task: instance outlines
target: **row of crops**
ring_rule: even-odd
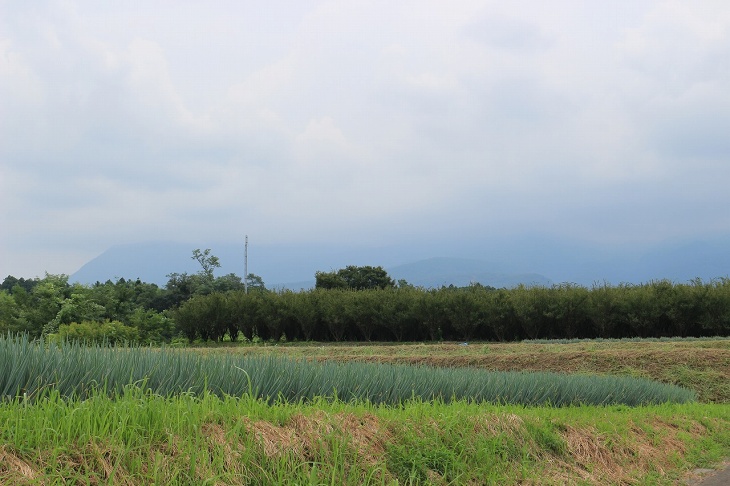
[[[634,405],[674,402],[681,403],[696,400],[694,392],[676,386],[630,377],[566,375],[543,373],[489,372],[473,369],[451,369],[358,363],[313,362],[268,356],[216,355],[205,356],[186,350],[162,348],[83,346],[76,343],[61,342],[57,344],[31,340],[24,336],[0,338],[0,397],[4,400],[38,400],[52,392],[65,397],[83,398],[101,391],[117,397],[131,387],[166,396],[183,393],[200,394],[209,392],[222,396],[250,396],[270,402],[280,401],[295,402],[325,398],[364,401],[379,404],[399,404],[409,400],[462,400],[508,404],[565,406],[578,404],[595,405],[621,404]]]
[[[730,281],[724,279],[711,282],[696,281],[686,284],[659,281],[644,285],[596,285],[591,288],[566,284],[549,287],[519,287],[512,289],[495,289],[478,286],[461,289],[428,290],[413,288],[363,290],[318,290],[306,292],[258,293],[229,292],[194,296],[172,313],[178,330],[189,339],[219,340],[227,336],[235,340],[240,334],[249,339],[278,340],[284,335],[288,339],[327,341],[356,340],[379,341],[473,340],[506,341],[530,339],[614,338],[678,336],[682,337],[725,336],[730,334]]]

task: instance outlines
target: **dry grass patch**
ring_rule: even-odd
[[[562,477],[567,470],[573,478],[571,483],[586,481],[592,484],[636,484],[638,478],[654,475],[665,478],[669,472],[677,473],[677,461],[687,453],[686,443],[676,436],[683,430],[678,426],[658,417],[641,425],[630,423],[629,430],[620,435],[611,435],[599,433],[595,428],[588,426],[580,427],[564,426],[561,434],[566,442],[568,455],[566,460],[559,465],[558,475]],[[693,421],[689,430],[684,431],[696,439],[702,436],[706,428]],[[554,473],[548,472],[551,477]]]
[[[502,415],[490,414],[484,417],[480,417],[475,421],[473,429],[476,434],[485,433],[492,435],[506,434],[518,438],[523,438],[528,437],[524,428],[524,422],[522,418],[512,413]]]
[[[11,451],[8,450],[6,446],[0,446],[0,482],[8,484],[26,484],[35,480],[38,474],[29,464]]]
[[[345,444],[347,451],[354,459],[348,466],[358,470],[361,474],[368,469],[383,463],[385,446],[392,438],[391,432],[380,424],[379,420],[375,415],[346,413],[329,414],[321,410],[309,415],[296,413],[283,425],[276,425],[264,420],[252,421],[246,417],[242,418],[244,430],[252,437],[268,458],[278,459],[291,455],[300,463],[328,463],[334,454],[335,444]]]
[[[218,447],[223,449],[223,459],[226,470],[231,471],[237,471],[235,470],[245,471],[245,464],[241,463],[242,452],[245,446],[239,441],[227,434],[225,429],[221,424],[206,423],[201,426],[201,431],[207,440],[212,454],[214,449]]]

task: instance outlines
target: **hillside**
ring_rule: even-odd
[[[389,273],[395,280],[404,279],[412,285],[436,288],[449,285],[466,286],[475,283],[498,288],[505,287],[510,288],[520,284],[531,285],[551,285],[551,280],[544,276],[536,273],[509,273],[503,265],[472,259],[440,257],[442,258],[432,258],[388,268]]]
[[[297,289],[314,287],[314,276],[316,271],[330,271],[350,264],[363,265],[383,265],[394,279],[404,279],[412,284],[427,287],[438,287],[451,285],[464,286],[475,282],[496,287],[512,287],[520,283],[529,284],[549,284],[550,280],[541,274],[512,272],[507,266],[475,259],[455,258],[431,258],[392,265],[383,262],[400,258],[406,261],[407,256],[392,252],[377,255],[377,250],[347,252],[342,250],[299,247],[263,246],[249,252],[249,272],[262,276],[268,287]],[[114,280],[119,278],[134,279],[164,285],[170,273],[193,273],[199,271],[198,264],[191,257],[192,250],[190,244],[157,242],[114,246],[89,262],[70,277],[72,281],[90,284],[99,281]],[[221,260],[221,268],[216,271],[217,276],[232,273],[244,275],[243,248],[238,245],[215,245],[211,252]]]
[[[313,286],[315,271],[331,271],[350,265],[384,266],[394,278],[427,287],[438,287],[451,284],[461,286],[476,282],[497,287],[510,287],[520,284],[549,284],[553,282],[568,282],[589,286],[595,282],[624,283],[639,283],[662,279],[683,283],[698,277],[705,280],[730,276],[730,244],[727,240],[704,241],[657,245],[645,248],[597,247],[584,244],[539,241],[526,237],[520,240],[504,242],[465,242],[458,245],[440,245],[427,242],[409,245],[394,245],[386,247],[352,246],[329,244],[249,245],[249,272],[261,276],[268,287],[284,287],[296,290]],[[123,277],[164,285],[170,273],[198,272],[198,264],[191,259],[192,250],[210,248],[223,265],[215,273],[244,275],[244,245],[240,243],[145,242],[111,247],[70,275],[73,282],[90,283]]]

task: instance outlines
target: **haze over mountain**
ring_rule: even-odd
[[[196,270],[189,258],[192,248],[211,248],[227,270],[242,273],[242,243],[230,254],[224,245],[252,236],[251,270],[269,283],[311,281],[314,271],[361,263],[393,267],[438,257],[498,262],[508,275],[540,274],[554,282],[637,281],[666,277],[679,280],[727,275],[727,259],[716,237],[730,238],[730,136],[730,8],[720,0],[592,2],[573,0],[515,2],[491,0],[335,2],[331,0],[240,2],[129,2],[0,0],[0,278],[69,274],[107,250],[111,253],[77,274],[87,281],[128,275],[163,282],[167,272]],[[156,249],[146,244],[126,250],[112,247],[148,241],[175,241],[182,245]]]
[[[569,282],[589,286],[595,282],[624,283],[640,283],[665,278],[678,282],[685,282],[698,277],[705,280],[730,276],[730,246],[723,240],[690,242],[683,244],[657,246],[640,251],[621,248],[610,249],[558,242],[546,243],[544,239],[534,244],[529,237],[500,244],[475,242],[449,246],[427,241],[412,245],[394,245],[387,247],[327,245],[249,245],[249,272],[261,276],[269,288],[284,287],[296,290],[313,286],[315,271],[331,271],[350,265],[383,266],[394,279],[404,279],[415,285],[434,287],[451,284],[460,286],[475,282],[498,287],[511,287],[520,283],[546,285],[553,283]],[[216,270],[216,276],[231,273],[244,276],[244,245],[228,243],[193,244],[180,242],[145,242],[115,246],[88,262],[71,275],[71,281],[89,284],[124,277],[164,285],[170,273],[194,273],[200,270],[198,263],[191,258],[193,248],[211,248],[211,253],[220,258],[221,268]]]
[[[437,257],[396,266],[388,269],[390,275],[396,280],[403,279],[413,285],[429,288],[436,288],[452,285],[461,287],[476,283],[487,285],[498,288],[504,287],[509,288],[522,284],[529,285],[548,285],[552,282],[543,275],[532,273],[511,273],[502,265],[474,259]]]

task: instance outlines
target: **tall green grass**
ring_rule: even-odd
[[[297,484],[407,485],[435,484],[677,484],[685,471],[711,466],[725,458],[730,450],[730,410],[720,405],[692,404],[639,407],[526,407],[468,403],[464,401],[450,403],[411,401],[399,407],[320,400],[309,403],[269,405],[257,399],[184,394],[164,398],[131,386],[120,396],[110,397],[100,391],[92,392],[86,400],[65,399],[55,390],[33,403],[25,401],[0,402],[0,484],[108,484],[112,485]]]
[[[356,363],[311,362],[271,356],[202,355],[174,349],[130,348],[91,346],[65,342],[58,343],[34,342],[23,336],[0,338],[0,397],[8,401],[21,397],[32,401],[54,391],[65,397],[82,399],[97,391],[120,395],[131,385],[165,396],[183,393],[201,395],[207,392],[220,396],[248,396],[270,402],[298,402],[325,398],[371,402],[375,404],[400,404],[411,399],[444,401],[461,400],[507,404],[564,406],[569,405],[643,405],[669,402],[682,403],[696,400],[695,392],[675,386],[632,377],[565,375],[548,373],[489,372],[471,369]]]

